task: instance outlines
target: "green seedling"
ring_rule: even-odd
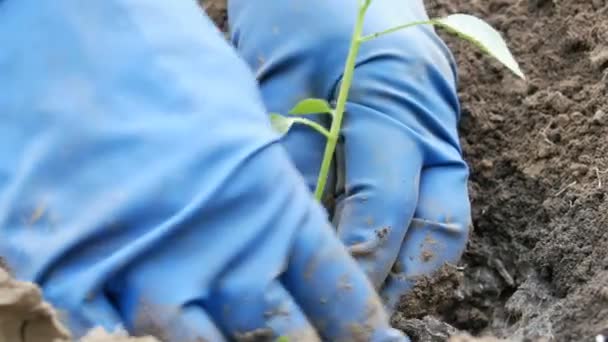
[[[352,36],[335,107],[334,109],[325,99],[306,99],[300,102],[288,113],[293,116],[284,116],[275,113],[271,113],[271,122],[274,129],[284,135],[295,124],[300,124],[308,126],[326,137],[327,141],[315,191],[315,197],[320,201],[324,193],[327,179],[339,136],[345,109],[355,69],[356,60],[361,44],[385,35],[401,30],[420,25],[432,25],[443,29],[471,43],[500,62],[521,79],[525,78],[517,63],[499,32],[494,29],[484,21],[474,16],[463,14],[455,14],[440,18],[408,23],[379,32],[363,36],[363,25],[366,13],[373,0],[359,0],[359,9]],[[329,130],[317,123],[305,117],[307,115],[331,115],[332,121]]]

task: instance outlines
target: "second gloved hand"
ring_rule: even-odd
[[[347,107],[333,175],[334,186],[328,195],[337,201],[333,219],[339,235],[392,308],[420,275],[430,274],[447,262],[457,263],[466,245],[470,220],[470,208],[467,190],[468,167],[462,159],[457,132],[459,113],[455,68],[450,53],[431,27],[416,27],[394,33],[363,44],[358,58],[353,85]],[[268,110],[285,114],[300,100],[312,97],[335,101],[357,12],[356,1],[302,1],[266,0],[260,3],[247,0],[229,0],[229,17],[232,41],[257,74]],[[323,153],[325,138],[307,127],[295,126],[282,141],[296,165],[306,178],[310,187],[314,188]],[[428,19],[422,0],[374,0],[368,12],[363,34],[371,34],[397,25]],[[328,126],[327,117],[316,119]]]

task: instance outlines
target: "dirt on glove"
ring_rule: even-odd
[[[470,191],[473,204],[474,228],[468,248],[459,266],[447,266],[434,276],[420,280],[415,290],[401,301],[400,309],[392,319],[393,324],[420,342],[450,341],[455,342],[526,341],[590,341],[608,326],[608,130],[608,0],[568,1],[544,0],[428,0],[427,5],[434,16],[460,12],[474,14],[488,21],[504,35],[527,76],[527,81],[520,81],[469,44],[442,33],[457,58],[460,74],[460,95],[463,107],[461,130],[464,154],[471,167]],[[0,276],[0,341],[16,331],[8,322],[16,322],[15,317],[24,317],[49,333],[48,338],[34,342],[65,341],[66,331],[58,323],[54,311],[41,301],[39,291],[32,284],[16,283]],[[200,1],[222,29],[226,24],[225,0]],[[470,336],[496,336],[476,339]],[[119,341],[98,339],[93,342]]]

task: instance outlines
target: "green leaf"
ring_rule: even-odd
[[[286,117],[276,113],[270,113],[270,119],[272,128],[277,132],[282,135],[286,134],[293,125],[294,124],[300,124],[308,126],[323,135],[327,137],[329,136],[329,131],[320,124],[306,118],[298,117]]]
[[[271,124],[273,129],[280,134],[286,134],[294,123],[295,122],[294,118],[286,117],[276,113],[272,113],[270,114],[270,118]]]
[[[473,43],[485,52],[495,58],[509,69],[516,75],[523,79],[526,79],[517,62],[511,53],[500,33],[493,28],[486,22],[474,16],[463,14],[454,14],[443,18],[431,20],[433,24],[443,28]]]
[[[310,99],[305,99],[296,104],[289,112],[289,114],[297,115],[316,114],[332,113],[333,111],[329,103],[325,100],[321,99],[309,98]]]

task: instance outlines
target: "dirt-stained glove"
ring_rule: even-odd
[[[334,219],[339,235],[392,308],[403,294],[410,289],[415,278],[432,272],[445,263],[458,261],[466,245],[470,220],[470,207],[467,190],[468,168],[462,158],[458,139],[459,101],[457,97],[455,68],[451,54],[430,26],[400,31],[363,44],[358,59],[339,146],[335,192],[337,207]],[[261,86],[265,103],[271,112],[287,113],[301,99],[312,97],[335,101],[357,12],[357,2],[317,0],[299,1],[271,0],[258,1],[230,0],[228,15],[233,43],[255,71]],[[326,139],[308,127],[296,125],[282,141],[312,189],[315,185]],[[363,33],[370,34],[401,24],[428,19],[422,0],[373,0],[367,15]]]
[[[30,280],[42,285],[45,298],[65,313],[76,338],[97,324],[111,331],[122,325],[135,334],[152,334],[166,341],[222,341],[226,339],[289,336],[291,341],[313,341],[321,338],[338,341],[405,341],[402,334],[391,328],[376,291],[342,245],[272,130],[250,70],[193,1],[61,0],[5,0],[0,2],[0,137],[0,253],[20,280]]]

